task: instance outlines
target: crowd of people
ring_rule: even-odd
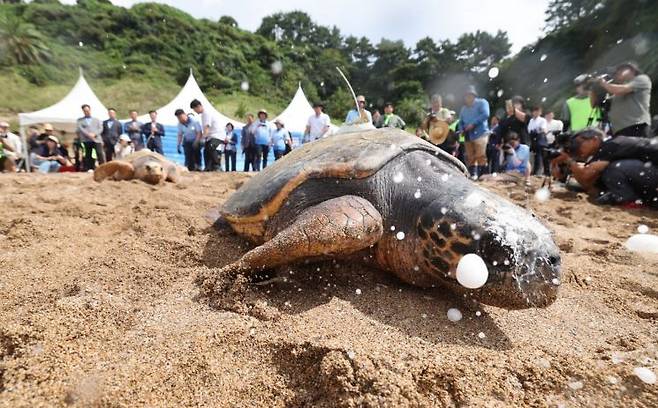
[[[575,79],[575,95],[565,101],[558,121],[554,112],[537,105],[528,108],[524,97],[516,96],[505,101],[504,115],[491,115],[491,104],[472,86],[466,87],[459,113],[444,107],[441,95],[433,95],[427,116],[417,127],[416,135],[431,142],[463,162],[474,179],[502,173],[514,174],[526,178],[531,175],[548,176],[574,184],[596,195],[596,202],[603,204],[656,204],[658,200],[658,139],[652,139],[650,108],[651,81],[634,63],[623,63],[617,67],[612,81],[581,75]],[[270,153],[278,160],[293,149],[293,137],[280,119],[270,123],[268,112],[264,109],[246,116],[246,125],[236,129],[232,123],[223,123],[198,100],[192,100],[187,111],[182,107],[175,112],[177,120],[177,149],[185,158],[185,165],[191,171],[237,171],[237,154],[244,156],[244,171],[259,171],[267,166]],[[31,126],[27,139],[30,162],[33,169],[41,172],[88,171],[107,161],[125,158],[132,153],[145,148],[163,155],[164,126],[158,122],[158,113],[150,110],[148,123],[140,123],[137,110],[129,112],[130,120],[121,124],[113,107],[107,111],[108,119],[103,121],[93,116],[89,105],[82,105],[82,116],[77,122],[72,155],[54,134],[53,126],[45,124],[42,130]],[[406,128],[406,122],[395,113],[394,103],[386,102],[381,113],[377,110],[369,112],[365,96],[356,97],[357,105],[346,114],[345,124],[370,123],[377,128]],[[25,162],[21,138],[10,132],[8,123],[0,122],[0,166],[5,171],[14,171]],[[313,113],[308,119],[301,143],[307,143],[330,136],[332,124],[320,102],[313,104]]]

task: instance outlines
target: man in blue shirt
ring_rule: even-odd
[[[477,178],[479,170],[486,171],[487,165],[486,149],[489,135],[488,121],[490,112],[488,101],[482,98],[477,98],[477,92],[474,86],[469,86],[466,90],[464,98],[465,104],[460,111],[458,127],[465,136],[465,143],[466,163],[470,173],[473,177]]]
[[[178,140],[177,149],[180,154],[181,150],[181,144],[183,148],[185,159],[185,164],[189,171],[199,171],[201,170],[198,165],[201,159],[201,149],[202,127],[200,123],[189,116],[181,109],[175,110],[175,115],[179,121],[178,128]]]
[[[357,111],[356,107],[350,110],[346,116],[345,123],[349,125],[351,124],[364,123],[372,123],[372,116],[370,112],[366,108],[366,98],[362,95],[357,96],[357,102],[359,106],[359,110]]]
[[[506,143],[503,147],[503,150],[505,154],[505,161],[504,166],[505,172],[517,172],[526,177],[530,175],[531,170],[529,162],[530,154],[530,149],[527,145],[521,144],[519,135],[515,132],[509,132],[505,139]]]
[[[266,110],[262,109],[258,112],[258,119],[254,125],[255,142],[256,144],[255,155],[253,165],[255,171],[261,171],[261,161],[263,169],[267,167],[267,162],[271,144],[272,144],[272,127],[269,121],[267,121],[268,114]]]

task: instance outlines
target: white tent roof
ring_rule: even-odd
[[[178,126],[178,121],[174,114],[177,109],[182,109],[187,112],[191,112],[190,103],[195,99],[199,100],[205,109],[216,115],[219,119],[220,123],[224,124],[230,122],[237,128],[244,126],[244,123],[238,121],[230,118],[222,114],[215,109],[202,92],[191,70],[190,74],[186,83],[176,97],[166,105],[156,110],[158,114],[158,122],[164,125],[173,126]],[[138,117],[138,120],[145,123],[150,121],[149,114]]]
[[[312,106],[309,102],[300,84],[291,102],[281,114],[275,118],[284,123],[285,127],[290,131],[299,132],[304,132],[310,116],[315,114]],[[331,125],[332,129],[336,126]]]
[[[21,127],[35,124],[46,123],[50,123],[55,126],[70,125],[66,128],[71,128],[82,115],[81,108],[82,104],[87,104],[91,106],[92,114],[98,117],[107,117],[107,109],[94,93],[85,79],[80,69],[80,76],[77,82],[70,92],[61,100],[55,104],[44,109],[35,112],[19,114],[19,122]]]

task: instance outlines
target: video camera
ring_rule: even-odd
[[[552,144],[544,149],[544,156],[547,161],[551,162],[551,168],[555,167],[552,162],[558,157],[564,153],[569,154],[571,153],[573,141],[573,135],[569,132],[561,132],[559,133],[554,133],[555,139]],[[569,168],[566,164],[562,163],[555,166],[557,168],[557,172],[551,172],[553,177],[559,181],[564,182],[567,180],[570,174]]]

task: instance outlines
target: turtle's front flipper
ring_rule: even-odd
[[[237,261],[220,269],[220,279],[232,280],[239,275],[274,267],[313,257],[336,256],[348,255],[373,245],[379,241],[383,233],[383,224],[381,215],[369,201],[357,196],[343,196],[320,203],[305,210],[286,228],[279,232],[270,240],[248,252]]]
[[[120,161],[110,161],[112,162],[105,163],[97,167],[94,171],[94,181],[100,182],[108,178],[112,178],[116,180],[129,180],[133,178],[134,174],[134,168],[131,163]]]

